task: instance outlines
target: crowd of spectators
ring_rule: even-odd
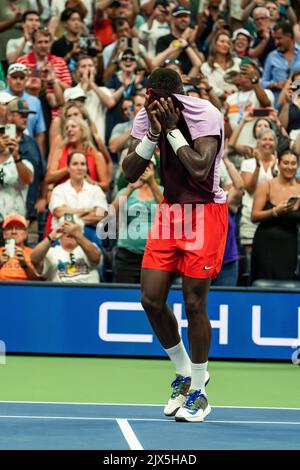
[[[158,204],[163,200],[158,149],[145,172],[135,184],[127,183],[122,170],[122,161],[126,156],[133,120],[144,104],[148,75],[158,67],[172,68],[181,75],[186,94],[209,101],[223,113],[226,143],[221,168],[221,184],[228,194],[229,226],[223,266],[215,285],[250,285],[260,279],[279,280],[298,280],[300,273],[300,171],[299,167],[300,141],[300,2],[295,0],[3,0],[0,6],[0,280],[44,280],[60,282],[103,282],[138,283],[145,242]]]

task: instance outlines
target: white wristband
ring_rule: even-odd
[[[176,155],[179,148],[180,148],[184,146],[189,146],[189,144],[188,143],[179,129],[174,129],[167,134],[167,139],[175,153]]]
[[[135,150],[136,153],[141,157],[146,160],[150,160],[152,157],[154,153],[157,144],[158,143],[151,140],[145,135],[142,140],[137,146]]]

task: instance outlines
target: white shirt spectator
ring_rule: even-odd
[[[150,31],[148,24],[144,23],[138,30],[139,34],[139,39],[145,43],[147,48],[147,52],[150,57],[153,58],[156,56],[156,44],[158,39],[162,36],[169,34],[170,30],[169,26],[167,22],[161,23],[154,18]]]
[[[258,224],[251,222],[251,214],[253,203],[253,196],[245,190],[242,200],[242,210],[240,222],[240,237],[242,245],[251,245],[253,240],[256,229]],[[243,159],[241,166],[241,172],[247,172],[253,174],[256,168],[256,160],[254,157],[249,159]],[[264,165],[261,165],[260,168],[257,183],[257,185],[262,182],[272,180],[273,178],[271,167],[268,168],[267,171],[264,169]]]
[[[85,92],[86,98],[84,106],[90,117],[92,122],[95,124],[98,133],[102,140],[105,140],[105,134],[106,114],[107,108],[101,101],[94,90],[90,90]],[[112,96],[112,92],[106,87],[99,87],[103,92],[109,96]],[[81,88],[79,84],[77,86]]]
[[[26,217],[26,202],[29,185],[21,182],[14,158],[11,155],[7,160],[0,164],[0,222],[2,222],[8,215],[17,213],[25,217]],[[33,166],[29,161],[24,159],[22,161],[27,168],[34,174],[34,170]]]
[[[22,37],[18,38],[11,39],[7,42],[6,51],[6,57],[8,57],[8,55],[15,52],[23,41],[24,41],[24,37]],[[32,52],[32,43],[28,41],[25,42],[27,43],[25,43],[22,55],[26,55]]]
[[[71,252],[66,251],[59,245],[50,248],[47,253],[44,260],[42,275],[44,277],[49,281],[53,282],[74,283],[99,283],[99,279],[98,266],[92,265],[82,248],[78,246]]]
[[[234,57],[233,60],[233,66],[228,68],[225,70],[217,63],[214,64],[214,69],[211,68],[208,62],[204,62],[201,67],[201,71],[209,80],[210,86],[212,86],[217,96],[222,96],[225,89],[236,89],[236,87],[225,82],[224,77],[228,72],[235,71],[240,72],[240,67],[241,59]]]
[[[102,208],[107,212],[107,201],[104,193],[100,187],[89,183],[85,180],[81,191],[77,192],[72,186],[70,180],[58,185],[53,190],[49,205],[49,208],[52,213],[55,209],[64,205],[74,208],[88,208],[86,209]],[[57,228],[59,224],[59,222],[57,218],[53,216],[52,223],[52,229]]]

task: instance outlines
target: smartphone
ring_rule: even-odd
[[[269,109],[265,108],[257,108],[253,110],[253,116],[256,117],[267,117],[269,115],[270,111]]]
[[[74,221],[74,214],[68,213],[64,213],[64,219],[66,222],[70,222],[73,223]]]
[[[16,137],[16,125],[14,124],[6,124],[5,127],[5,135],[12,139],[15,139]]]
[[[5,133],[5,126],[0,126],[0,136],[3,136]]]
[[[10,238],[5,240],[5,248],[10,258],[13,258],[15,254],[15,240],[14,238]]]
[[[201,82],[201,78],[199,77],[193,77],[191,80],[193,86],[195,87],[199,86]]]
[[[128,38],[126,37],[121,37],[119,40],[119,45],[122,46],[122,50],[124,50],[128,48],[129,47],[128,44]]]
[[[298,201],[299,197],[300,196],[290,196],[288,199],[287,203],[290,204],[294,204]]]
[[[251,64],[251,59],[248,57],[244,57],[241,62],[240,66],[241,68],[244,64],[245,65]]]
[[[80,37],[78,42],[78,46],[82,49],[87,49],[88,47],[89,38],[87,37]]]

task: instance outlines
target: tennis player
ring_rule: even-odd
[[[211,327],[206,308],[207,297],[212,277],[216,277],[221,267],[227,232],[227,212],[226,196],[219,184],[219,172],[224,136],[222,115],[210,102],[185,95],[181,78],[173,69],[158,68],[149,76],[145,105],[135,117],[128,154],[123,163],[125,178],[134,183],[145,171],[157,145],[160,149],[161,180],[164,187],[164,199],[160,205],[153,225],[150,231],[143,259],[141,276],[142,292],[142,304],[155,333],[175,367],[176,377],[172,384],[172,394],[164,410],[166,416],[175,416],[176,421],[201,422],[211,412],[206,393],[205,386],[209,378],[207,370],[209,349],[211,340]],[[189,356],[180,337],[176,319],[166,302],[170,287],[178,272],[182,277],[182,286],[188,325]]]

